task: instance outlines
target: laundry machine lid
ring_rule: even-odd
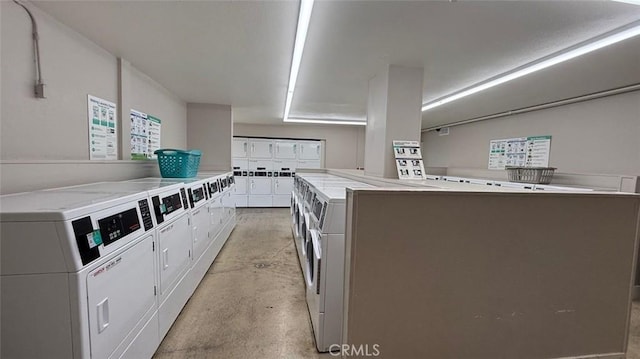
[[[62,190],[48,190],[0,196],[0,221],[4,222],[15,221],[49,221],[68,220],[87,215],[95,211],[130,202],[135,202],[146,197],[145,193],[131,192],[125,192],[101,191],[89,192]]]

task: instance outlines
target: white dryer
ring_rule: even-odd
[[[333,344],[341,344],[343,309],[344,264],[345,256],[345,224],[346,210],[345,206],[346,188],[370,188],[374,186],[352,180],[349,184],[331,184],[314,188],[315,195],[309,210],[310,224],[305,245],[304,268],[307,302],[314,332],[317,350],[321,352],[327,352]]]
[[[100,192],[77,192],[58,190],[1,196],[2,207],[0,211],[2,256],[1,263],[2,358],[151,358],[160,341],[156,295],[157,291],[156,272],[157,249],[153,212],[146,193]]]

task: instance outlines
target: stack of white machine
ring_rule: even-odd
[[[339,345],[341,341],[343,314],[344,259],[345,253],[345,209],[346,188],[372,188],[372,185],[327,174],[305,173],[296,175],[294,191],[291,199],[292,229],[306,288],[306,297],[318,351],[323,352],[329,351],[333,345]]]
[[[322,141],[311,140],[278,139],[256,138],[244,138],[236,137],[233,141],[232,153],[234,174],[237,180],[236,186],[232,197],[237,207],[287,207],[290,203],[293,186],[293,179],[296,168],[321,168],[323,155]]]
[[[220,173],[190,180],[144,179],[127,182],[106,182],[5,196],[0,197],[2,208],[1,212],[2,280],[1,357],[6,358],[150,358],[226,241],[235,225],[235,210],[223,198],[231,192],[234,182],[231,173]]]

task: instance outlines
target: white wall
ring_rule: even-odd
[[[1,1],[0,5],[1,61],[2,65],[1,82],[0,157],[0,194],[88,182],[134,178],[154,174],[156,169],[147,163],[120,161],[103,162],[89,161],[87,99],[89,94],[117,103],[122,102],[125,106],[119,106],[121,159],[130,159],[128,106],[159,117],[163,124],[162,146],[186,147],[186,105],[151,79],[125,63],[125,71],[120,74],[117,58],[30,4],[26,4],[35,16],[39,29],[41,62],[46,99],[36,99],[32,93],[35,80],[30,20],[24,9],[10,1]]]
[[[187,139],[188,145],[190,149],[198,149],[202,151],[202,156],[200,162],[200,171],[205,170],[231,170],[231,164],[232,113],[231,106],[226,105],[204,104],[189,103],[187,107],[188,128]]]
[[[365,131],[364,126],[317,125],[298,124],[276,125],[262,125],[254,124],[234,123],[233,128],[233,136],[240,136],[307,139],[325,140],[325,167],[330,168],[353,169],[364,166],[364,145]]]
[[[457,167],[486,169],[488,164],[489,140],[494,139],[540,135],[551,135],[552,139],[549,165],[565,173],[586,173],[603,174],[640,175],[640,93],[639,91],[512,116],[452,127],[448,136],[439,136],[437,132],[427,132],[422,134],[423,154],[427,167]]]

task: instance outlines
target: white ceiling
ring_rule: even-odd
[[[291,117],[365,117],[368,80],[388,64],[425,68],[423,97],[424,103],[554,52],[640,19],[640,6],[608,1],[468,1],[446,2],[424,1],[316,1],[292,106]],[[124,58],[187,102],[226,104],[233,105],[234,121],[248,123],[281,123],[299,4],[295,1],[34,1],[37,6],[117,56]],[[640,83],[640,38],[636,38],[423,113],[423,128],[434,126],[632,84]]]

